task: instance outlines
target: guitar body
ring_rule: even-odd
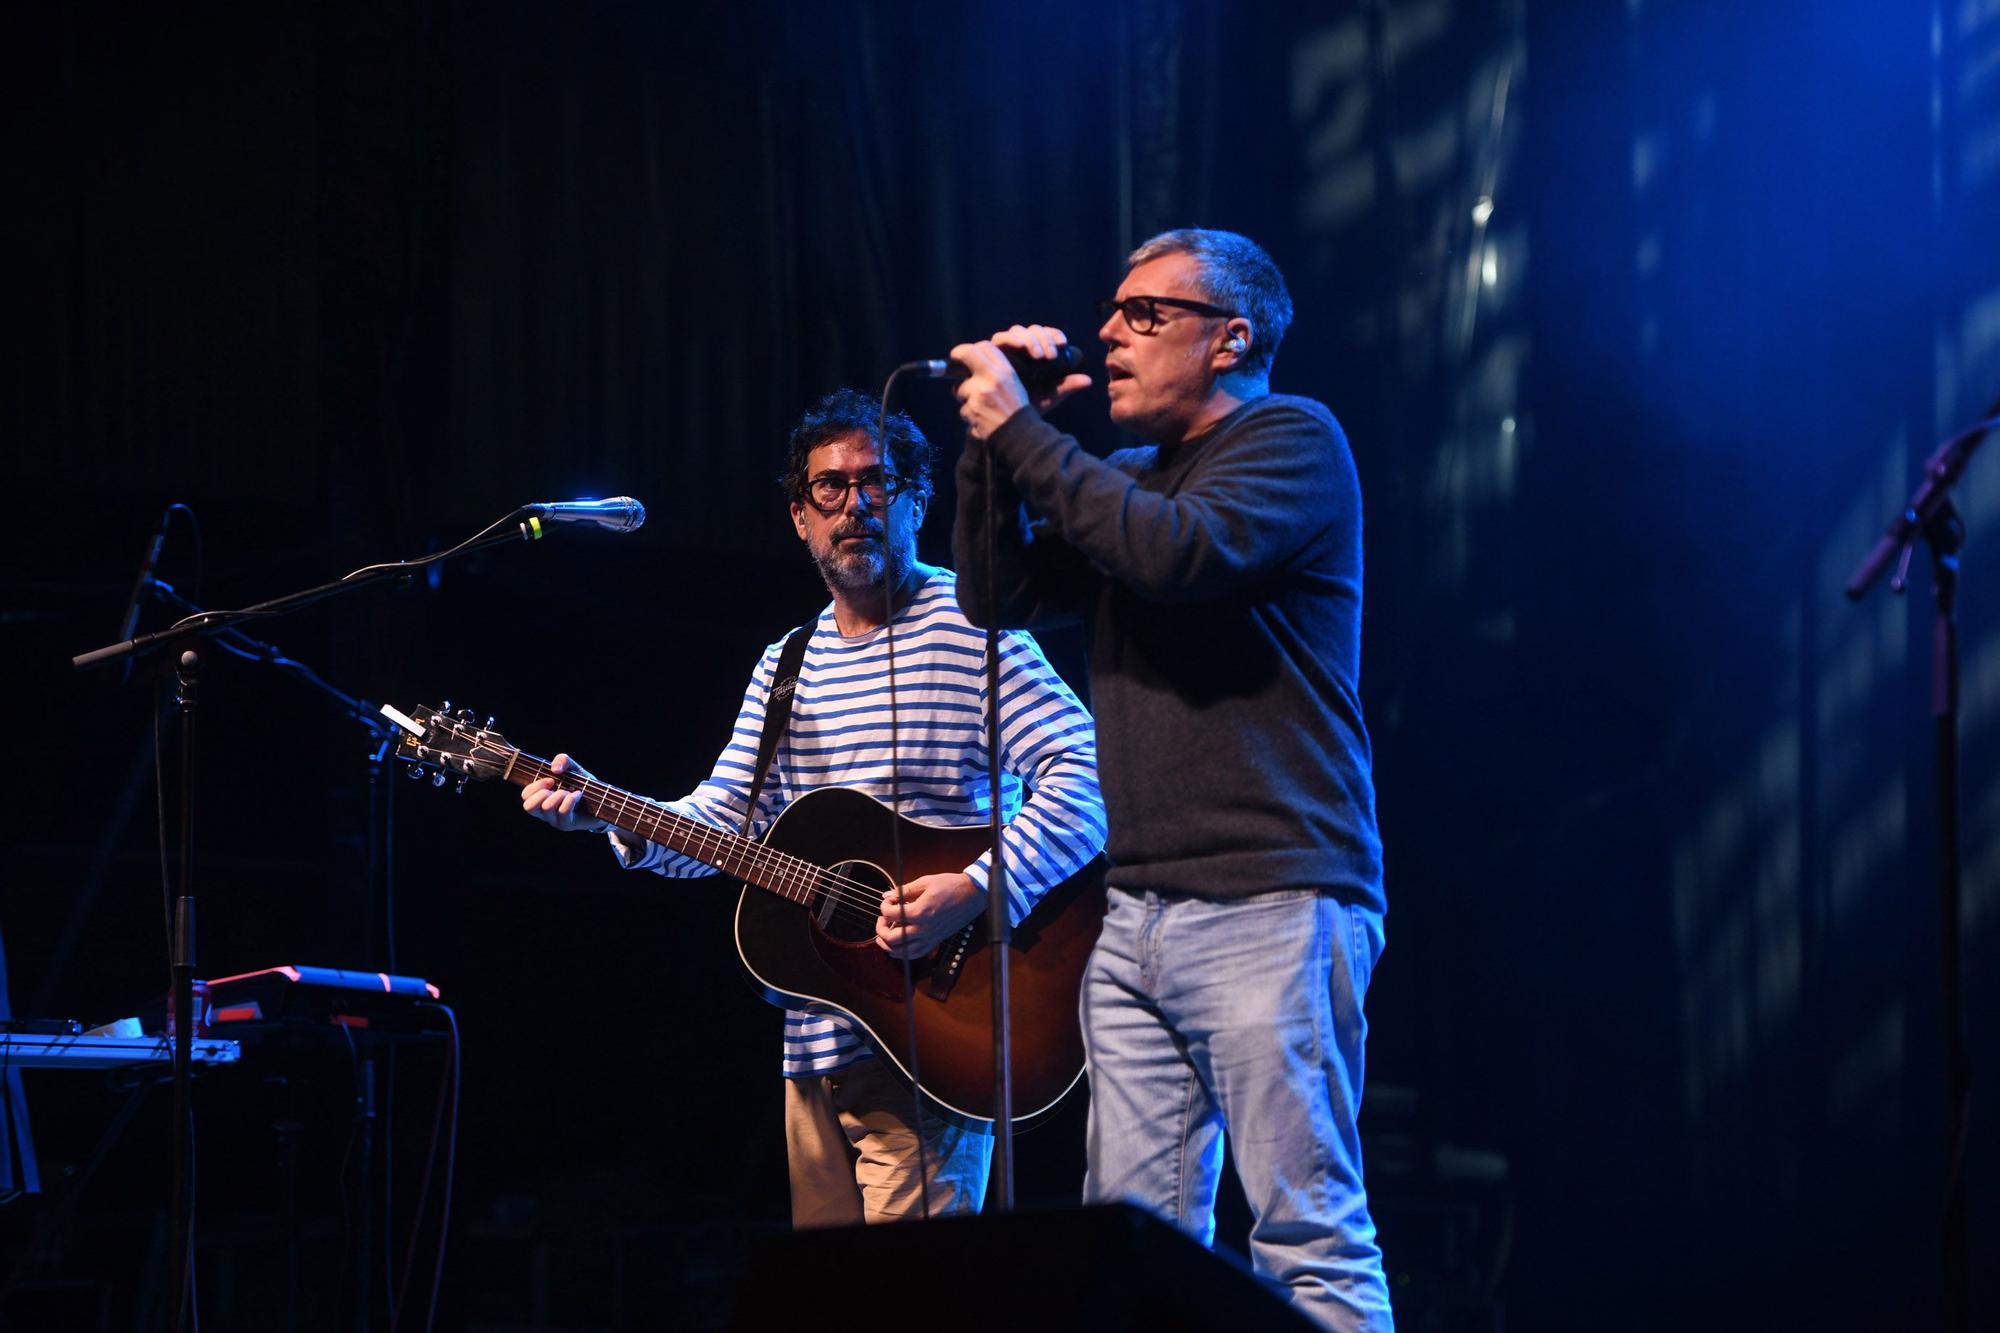
[[[991,845],[986,827],[937,827],[903,818],[863,792],[831,787],[808,793],[783,810],[763,845],[834,872],[798,901],[747,885],[739,901],[734,928],[740,961],[769,1001],[803,1011],[841,1013],[864,1029],[875,1048],[908,1081],[918,1082],[935,1111],[959,1122],[992,1122],[995,1112],[991,959],[984,917],[927,958],[913,961],[914,1001],[907,1000],[902,965],[874,943],[872,905],[893,883],[899,839],[905,883],[927,874],[962,871]],[[1094,862],[1045,896],[1013,934],[1009,975],[1014,1123],[1024,1126],[1048,1114],[1083,1074],[1083,1052],[1077,1014],[1084,967],[1101,928],[1105,906],[1101,864]],[[907,1057],[912,1008],[916,1034],[915,1078]]]

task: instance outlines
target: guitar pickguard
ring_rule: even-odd
[[[892,876],[870,861],[848,860],[829,866],[816,891],[817,900],[810,908],[815,922],[831,940],[843,943],[873,941],[875,930],[874,906],[893,885]],[[860,910],[865,903],[867,912]]]

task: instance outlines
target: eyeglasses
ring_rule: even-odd
[[[1203,302],[1159,296],[1134,295],[1121,300],[1107,299],[1098,302],[1096,308],[1102,322],[1108,322],[1114,312],[1122,314],[1128,326],[1134,333],[1144,335],[1155,331],[1160,323],[1159,307],[1165,306],[1188,310],[1209,317],[1236,318],[1237,312]]]
[[[854,490],[859,489],[866,503],[872,507],[883,507],[906,488],[905,480],[876,467],[853,477],[838,473],[825,473],[810,479],[807,484],[807,494],[812,504],[823,514],[832,515],[844,508]]]

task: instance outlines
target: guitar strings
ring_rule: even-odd
[[[741,858],[773,878],[784,879],[806,893],[821,887],[837,912],[845,911],[847,920],[870,927],[881,915],[879,890],[812,861],[748,841]],[[600,797],[616,797],[628,804],[635,802],[653,815],[657,825],[675,821],[691,826],[697,837],[719,836],[718,845],[737,840],[737,836],[671,809],[663,803],[625,791],[596,779],[580,780],[581,786],[562,787],[562,780],[570,774],[554,772],[547,761],[523,751],[514,750],[516,770],[531,774],[530,780],[545,778],[555,781],[560,789],[581,791],[596,808]]]
[[[844,911],[850,921],[871,925],[881,914],[880,893],[863,882],[797,856],[745,840],[747,846],[740,859],[794,883],[802,890],[822,889],[838,911]],[[598,806],[600,797],[621,797],[627,805],[635,801],[660,824],[678,820],[694,826],[699,836],[720,835],[719,846],[738,837],[669,808],[664,803],[630,793],[595,779],[583,780],[580,787],[563,787],[562,780],[570,774],[555,772],[546,760],[516,750],[516,770],[528,772],[532,779],[549,778],[564,790],[579,790],[602,818],[608,818]]]

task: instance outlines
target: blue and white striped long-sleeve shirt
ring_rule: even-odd
[[[1003,813],[1010,915],[1018,924],[1045,892],[1073,874],[1101,850],[1107,829],[1096,777],[1092,719],[1027,633],[1007,632],[1001,639]],[[983,826],[989,819],[989,786],[985,752],[984,633],[967,622],[957,603],[954,574],[938,569],[893,620],[900,812],[923,823]],[[889,800],[889,676],[886,637],[881,628],[851,640],[840,635],[830,603],[814,626],[798,676],[792,714],[758,799],[752,832],[760,837],[789,802],[815,788],[838,785]],[[769,645],[754,671],[733,731],[708,780],[668,808],[721,829],[740,831],[775,671],[784,638]],[[855,1027],[836,1016],[787,1012],[783,1070],[788,1077],[832,1072],[873,1053]],[[680,878],[713,873],[699,862],[650,842],[639,856],[619,850],[622,864]],[[990,851],[963,870],[983,891],[987,886]]]

